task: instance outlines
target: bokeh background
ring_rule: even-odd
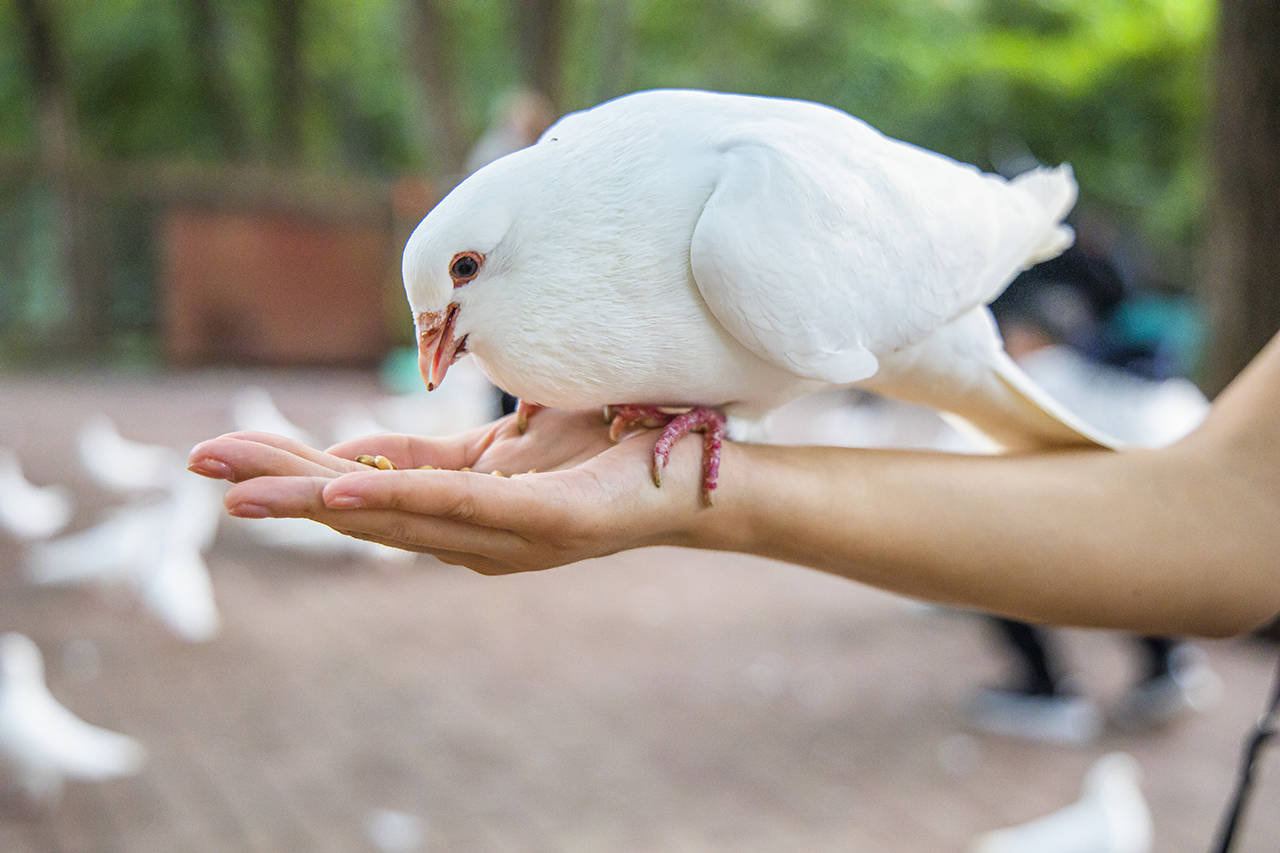
[[[530,142],[556,116],[638,88],[687,86],[812,99],[840,107],[898,137],[1011,176],[1037,163],[1072,162],[1081,187],[1078,252],[1108,269],[1085,336],[1068,329],[1056,341],[1154,382],[1187,375],[1212,397],[1280,327],[1280,15],[1270,5],[1202,0],[710,0],[347,0],[16,0],[0,3],[0,439],[33,482],[61,489],[70,509],[57,534],[87,532],[127,506],[177,506],[142,538],[169,542],[176,517],[216,518],[206,495],[188,496],[162,471],[194,441],[283,414],[322,443],[372,423],[439,433],[492,417],[498,399],[479,377],[451,378],[452,398],[420,399],[397,257],[410,230],[449,188],[479,164]],[[223,520],[196,536],[220,616],[196,626],[146,603],[159,545],[129,551],[107,584],[33,585],[39,526],[0,535],[0,629],[26,632],[43,651],[52,692],[83,717],[137,737],[150,755],[140,774],[99,784],[70,783],[59,801],[34,803],[12,790],[0,817],[0,850],[876,850],[962,849],[976,833],[1046,813],[1076,798],[1085,768],[1104,751],[1127,750],[1143,765],[1159,850],[1204,848],[1228,793],[1239,740],[1261,705],[1272,648],[1259,639],[1203,644],[1222,689],[1217,702],[1153,732],[1113,731],[1071,746],[972,734],[965,709],[976,688],[1000,680],[1007,662],[980,619],[924,609],[804,570],[740,557],[648,550],[529,577],[486,579],[424,560],[392,560],[297,530],[270,539]],[[1134,680],[1126,641],[1102,632],[1062,633],[1072,675],[1104,706]],[[1258,804],[1242,849],[1273,849],[1280,811]],[[854,417],[818,439],[859,444]],[[782,419],[799,441],[819,418],[807,412]],[[175,454],[152,465],[119,435]],[[16,491],[0,494],[11,506],[36,500]]]

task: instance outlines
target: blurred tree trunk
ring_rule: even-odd
[[[201,98],[209,108],[213,123],[213,133],[218,137],[221,153],[230,160],[243,160],[248,152],[248,139],[244,117],[238,102],[227,61],[222,29],[219,24],[213,0],[191,0],[179,6],[186,11],[187,43],[190,50],[197,89]]]
[[[432,137],[434,169],[437,175],[456,176],[461,173],[467,149],[467,140],[457,103],[457,80],[454,59],[449,52],[449,46],[454,44],[441,3],[436,0],[413,0],[410,4],[412,19],[409,54],[415,60],[415,70],[427,98],[428,122]]]
[[[548,96],[556,107],[560,109],[563,95],[561,89],[562,77],[563,35],[565,28],[565,6],[562,0],[514,0],[515,19],[523,80],[527,86]]]
[[[1280,4],[1224,0],[1220,7],[1213,138],[1214,192],[1210,207],[1210,225],[1206,254],[1205,297],[1209,306],[1213,337],[1206,379],[1210,392],[1219,391],[1280,328],[1280,49]]]
[[[35,91],[38,129],[40,170],[50,180],[54,201],[59,244],[71,297],[67,332],[71,343],[79,349],[91,352],[100,351],[105,345],[110,314],[108,289],[100,274],[101,267],[95,254],[91,216],[92,202],[75,174],[80,151],[72,98],[67,79],[65,62],[58,43],[53,7],[43,0],[17,0],[18,19]]]
[[[270,150],[275,161],[295,166],[302,158],[303,74],[301,59],[301,12],[303,0],[272,0],[268,5],[270,19],[273,101],[273,124]]]
[[[630,91],[634,65],[633,34],[631,23],[631,0],[613,0],[599,5],[599,24],[597,40],[600,48],[597,88],[593,102],[601,102]]]

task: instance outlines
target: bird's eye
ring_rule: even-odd
[[[470,281],[478,274],[483,257],[474,252],[463,252],[454,257],[450,266],[450,275],[454,282],[455,287]]]

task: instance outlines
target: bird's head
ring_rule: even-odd
[[[487,167],[459,185],[426,216],[412,234],[404,250],[402,268],[404,283],[415,325],[420,371],[430,391],[442,382],[450,365],[468,351],[468,336],[479,325],[484,326],[486,305],[492,305],[500,295],[497,279],[505,265],[506,241],[511,222],[510,212],[495,182],[486,178]]]
[[[43,680],[43,661],[38,648],[32,640],[23,634],[9,632],[0,637],[0,685],[26,683]]]

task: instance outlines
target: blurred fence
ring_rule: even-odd
[[[65,169],[47,168],[34,158],[0,159],[0,364],[17,364],[58,360],[114,360],[179,363],[372,364],[409,328],[399,281],[399,250],[410,230],[435,200],[430,184],[413,178],[391,181],[204,163],[125,164],[80,160]]]

